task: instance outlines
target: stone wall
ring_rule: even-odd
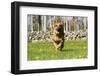
[[[39,32],[34,31],[30,33],[28,33],[28,41],[30,42],[43,41],[52,41],[51,34],[48,30],[48,32],[39,31]],[[76,32],[65,32],[64,36],[65,40],[81,40],[85,39],[86,40],[88,35],[87,30],[85,31],[80,30]]]

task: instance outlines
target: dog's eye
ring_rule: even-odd
[[[62,24],[59,26],[64,26]]]
[[[57,26],[56,24],[55,26]]]

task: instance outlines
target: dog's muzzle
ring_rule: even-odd
[[[61,29],[59,28],[57,30],[59,33]]]

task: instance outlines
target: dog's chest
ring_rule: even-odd
[[[60,43],[62,39],[56,36],[53,36],[53,40],[57,43]]]

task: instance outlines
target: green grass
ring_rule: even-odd
[[[64,47],[62,51],[59,51],[55,53],[55,49],[52,42],[40,42],[32,43],[28,43],[28,60],[51,60],[66,59],[76,59],[87,58],[88,51],[87,48],[88,48],[87,45],[87,41],[83,40],[79,40],[81,41],[67,41],[64,43]]]

